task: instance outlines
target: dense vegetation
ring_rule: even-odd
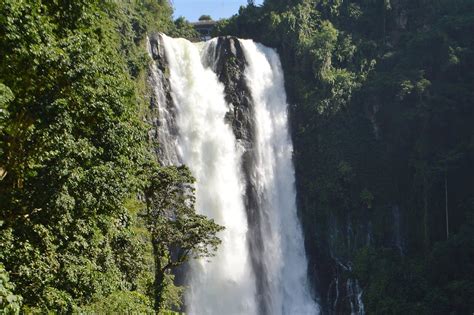
[[[370,314],[468,314],[474,311],[474,111],[472,104],[474,81],[474,0],[266,0],[262,6],[253,6],[252,1],[231,19],[219,22],[217,34],[229,34],[253,39],[278,49],[282,59],[291,109],[300,212],[310,259],[310,272],[325,312],[350,313],[351,292],[345,292],[346,279],[356,279],[362,288],[365,311]]]
[[[349,313],[351,296],[337,285],[353,278],[360,285],[367,314],[468,314],[474,312],[474,61],[474,2],[470,0],[266,0],[263,6],[255,6],[252,1],[233,18],[219,22],[216,33],[251,38],[278,49],[284,66],[292,120],[299,205],[310,263],[310,274],[325,312]],[[148,137],[146,72],[149,61],[144,42],[148,32],[161,31],[175,36],[197,38],[196,33],[185,19],[171,20],[171,8],[166,0],[115,1],[85,0],[65,1],[1,0],[0,5],[0,310],[6,314],[52,312],[102,313],[111,312],[149,313],[179,308],[183,288],[174,286],[170,270],[188,259],[210,255],[219,243],[216,234],[222,227],[194,213],[192,179],[187,168],[161,167],[151,152],[154,145]]]
[[[156,31],[178,34],[184,32],[171,19],[172,10],[166,0],[117,1],[81,0],[68,1],[2,0],[0,6],[0,313],[94,313],[114,312],[147,313],[180,307],[182,289],[174,286],[170,269],[193,257],[211,255],[219,243],[216,233],[221,229],[215,223],[194,213],[192,184],[193,180],[186,168],[166,168],[159,165],[151,149],[155,144],[150,142],[147,132],[146,72],[149,60],[145,47],[146,33]],[[177,261],[168,254],[171,249],[181,252]]]

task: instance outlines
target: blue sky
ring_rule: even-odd
[[[192,22],[197,21],[200,16],[204,14],[208,14],[215,20],[229,17],[237,13],[240,6],[247,4],[247,0],[171,0],[175,9],[174,13],[174,17],[184,16],[187,19]],[[255,4],[261,4],[264,0],[256,0]]]

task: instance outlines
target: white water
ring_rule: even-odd
[[[250,88],[254,105],[256,125],[256,135],[255,144],[257,160],[252,178],[255,182],[261,202],[259,209],[263,225],[263,246],[262,259],[270,282],[271,314],[314,314],[319,313],[319,309],[311,297],[307,281],[307,262],[301,228],[297,216],[294,168],[292,162],[292,155],[293,149],[288,127],[287,103],[282,70],[279,57],[274,50],[248,40],[240,40],[248,65],[245,72],[247,84]]]
[[[213,71],[202,64],[209,64],[209,52],[216,47],[211,43],[196,45],[182,39],[173,39],[163,36],[165,52],[170,71],[169,77],[176,114],[175,120],[178,131],[177,149],[180,161],[189,166],[196,179],[196,206],[199,213],[207,215],[226,227],[220,236],[222,243],[215,257],[191,263],[190,281],[186,296],[187,313],[198,315],[210,314],[215,315],[259,314],[259,298],[263,293],[256,290],[256,277],[263,277],[254,273],[250,257],[247,235],[248,225],[244,200],[245,177],[241,173],[241,158],[243,149],[236,140],[231,127],[224,119],[229,107],[224,98],[224,88]],[[259,207],[264,245],[260,254],[269,290],[264,294],[271,297],[267,307],[271,314],[319,314],[319,308],[310,295],[306,277],[307,265],[301,229],[297,218],[294,182],[294,169],[292,163],[292,146],[288,130],[287,104],[281,67],[278,55],[272,50],[249,41],[241,41],[248,64],[245,75],[253,97],[256,125],[255,154],[256,160],[251,177],[259,196]]]
[[[202,260],[192,264],[190,288],[186,297],[187,311],[191,314],[257,314],[255,299],[256,289],[247,246],[247,223],[243,199],[243,189],[240,171],[240,153],[231,127],[224,122],[224,117],[229,108],[224,99],[224,88],[213,71],[202,66],[200,51],[197,46],[185,40],[164,37],[165,49],[170,71],[170,79],[173,100],[177,110],[176,122],[179,132],[178,150],[183,163],[188,165],[196,179],[196,206],[199,213],[207,215],[226,228],[221,235],[222,243],[216,255],[209,262]]]

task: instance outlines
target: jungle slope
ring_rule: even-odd
[[[181,189],[194,181],[186,168],[161,167],[153,153],[157,145],[148,134],[151,129],[147,72],[151,60],[146,50],[147,33],[159,31],[180,35],[196,36],[189,25],[180,20],[178,28],[171,18],[172,10],[167,0],[117,1],[25,1],[7,0],[0,2],[0,305],[0,313],[96,313],[113,312],[152,313],[180,307],[182,288],[175,287],[169,266],[174,265],[169,254],[170,243],[189,246],[208,241],[217,246],[219,242],[214,233],[220,228],[212,222],[195,214],[193,204],[182,197]],[[168,207],[181,211],[175,215],[185,229],[190,221],[203,227],[210,239],[184,239],[182,233],[161,213]],[[158,243],[157,229],[162,232]]]
[[[474,93],[474,2],[469,0],[351,0],[332,1],[308,0],[266,0],[262,7],[250,4],[229,20],[220,21],[216,34],[251,38],[277,49],[282,59],[291,111],[299,207],[310,261],[310,274],[316,291],[326,313],[348,313],[363,306],[357,305],[357,296],[361,291],[366,313],[373,314],[465,314],[474,311]]]

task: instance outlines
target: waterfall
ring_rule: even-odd
[[[203,260],[191,263],[191,272],[190,287],[186,302],[190,314],[256,314],[255,296],[256,292],[247,244],[247,222],[242,198],[243,192],[239,163],[241,154],[231,128],[224,120],[228,107],[224,99],[224,88],[213,71],[204,67],[201,61],[201,50],[205,52],[205,47],[199,47],[183,39],[171,39],[163,35],[166,55],[170,72],[170,82],[173,101],[176,108],[176,123],[179,132],[178,151],[181,161],[189,167],[196,179],[196,207],[198,212],[212,218],[226,228],[220,235],[222,243],[216,256],[208,261]]]
[[[253,105],[251,121],[255,131],[252,135],[252,149],[245,145],[236,136],[228,115],[237,104],[226,103],[225,86],[215,71],[216,39],[205,43],[194,44],[182,39],[173,39],[160,34],[169,74],[151,75],[150,83],[157,85],[153,77],[169,82],[173,116],[169,114],[169,104],[162,104],[165,98],[154,89],[154,95],[161,95],[162,102],[158,101],[160,120],[173,119],[172,123],[161,120],[159,125],[169,129],[172,124],[176,130],[176,139],[162,140],[168,144],[174,143],[178,162],[188,166],[196,179],[196,211],[213,219],[226,228],[220,235],[222,242],[215,257],[190,263],[187,279],[188,287],[185,298],[186,310],[188,314],[230,314],[319,314],[319,307],[311,296],[307,276],[307,265],[301,228],[297,216],[294,171],[292,160],[292,143],[289,135],[286,98],[283,75],[278,55],[275,51],[248,40],[239,40],[246,59],[244,75]],[[249,219],[247,198],[248,186],[253,188],[258,216],[256,221]],[[251,250],[255,235],[252,231],[257,231],[260,239],[258,250]],[[252,155],[250,167],[243,168],[243,155]],[[166,146],[166,156],[174,156]],[[160,71],[153,66],[151,72]]]
[[[252,176],[258,194],[259,208],[263,245],[261,256],[268,283],[268,293],[271,298],[268,310],[270,314],[315,314],[318,310],[310,295],[307,280],[307,264],[301,228],[297,216],[294,168],[292,162],[292,155],[293,149],[288,127],[287,103],[282,69],[278,55],[274,50],[248,40],[240,40],[248,64],[245,74],[254,104],[256,136],[255,143],[255,165]]]

